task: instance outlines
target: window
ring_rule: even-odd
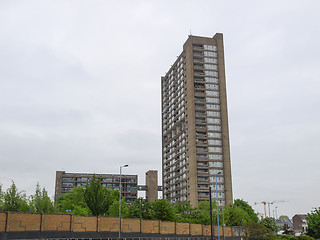
[[[218,83],[219,82],[217,78],[211,77],[205,77],[205,81],[207,82]]]
[[[221,173],[217,175],[223,175],[223,170],[221,169],[210,169],[209,172],[210,175],[214,175],[220,172]]]
[[[221,162],[209,162],[209,167],[223,167],[223,163]]]
[[[73,181],[73,178],[71,177],[63,177],[62,180],[65,181]]]
[[[203,45],[203,46],[205,50],[209,50],[216,51],[217,49],[217,47],[213,45]]]
[[[214,160],[222,160],[222,155],[218,154],[209,154],[209,159]]]
[[[217,59],[213,58],[204,58],[204,62],[207,63],[215,63],[216,64],[217,63]]]
[[[208,147],[209,152],[215,152],[222,153],[222,148],[220,147]]]
[[[217,53],[215,52],[204,51],[204,56],[215,57],[217,57]]]
[[[210,111],[207,112],[211,112],[210,115],[211,116],[216,117],[220,117],[220,112]],[[209,124],[211,120],[209,119],[207,119],[207,121]],[[208,115],[209,117],[209,114]]]
[[[208,89],[219,90],[219,86],[216,84],[205,84],[206,89]]]
[[[220,119],[212,118],[207,118],[207,122],[209,123],[216,124],[220,124],[221,123]],[[216,112],[211,112],[214,113]]]
[[[73,186],[73,183],[68,182],[64,182],[63,181],[62,186]]]
[[[217,67],[217,65],[208,64],[204,64],[204,68],[206,69],[215,70],[219,69]]]
[[[206,90],[206,95],[209,96],[219,97],[219,92]]]
[[[209,145],[217,145],[221,146],[222,145],[222,141],[221,140],[217,140],[209,139],[208,142]]]
[[[219,103],[219,98],[207,97],[206,98],[206,102],[213,103]]]
[[[205,71],[205,75],[210,76],[214,76],[214,72],[212,71]]]
[[[211,125],[207,125],[207,129],[209,130],[216,131],[221,131],[221,126]]]
[[[208,109],[215,110],[220,110],[220,105],[214,104],[206,104],[206,108]]]
[[[213,132],[208,132],[208,137],[219,138],[221,138],[221,133]]]

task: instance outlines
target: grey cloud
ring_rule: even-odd
[[[317,188],[319,163],[319,93],[319,26],[318,1],[274,1],[261,3],[249,1],[213,2],[156,2],[140,1],[109,2],[99,1],[94,3],[83,1],[53,2],[32,1],[1,1],[0,13],[0,181],[6,188],[14,178],[19,188],[33,193],[37,180],[53,194],[55,170],[106,173],[118,173],[120,163],[130,164],[127,173],[139,174],[139,182],[143,184],[145,171],[152,169],[161,170],[161,148],[160,77],[165,73],[181,51],[188,34],[211,36],[216,32],[223,32],[224,36],[234,196],[248,201],[252,204],[258,201],[271,201],[280,198],[291,202],[279,206],[279,213],[290,215],[310,211],[320,199],[320,195],[312,190]],[[262,210],[257,204],[256,209]]]

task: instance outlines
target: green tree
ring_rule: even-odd
[[[138,198],[134,203],[132,203],[128,206],[129,208],[129,217],[132,218],[148,219],[152,219],[153,217],[153,211],[149,202],[144,201],[142,198]]]
[[[310,213],[308,213],[306,218],[308,226],[308,235],[313,237],[316,238],[320,238],[320,208],[319,208],[317,209],[316,209]]]
[[[151,205],[154,213],[154,217],[157,219],[164,221],[175,221],[175,210],[173,206],[168,200],[164,199],[158,199],[151,203]]]
[[[0,211],[4,210],[3,209],[4,203],[4,192],[2,190],[2,184],[0,184]]]
[[[279,220],[284,219],[289,219],[289,217],[285,215],[281,215],[278,219],[281,219]]]
[[[111,205],[108,210],[109,216],[119,216],[119,200],[115,200]],[[126,202],[125,198],[122,198],[121,201],[121,217],[125,218],[129,216],[129,209]]]
[[[56,203],[56,206],[59,212],[65,213],[71,211],[70,213],[77,215],[88,216],[90,215],[90,210],[85,202],[84,197],[84,192],[85,190],[81,187],[76,187],[72,189],[72,192],[60,195]]]
[[[246,228],[246,234],[249,238],[250,239],[259,239],[259,240],[264,238],[264,236],[271,233],[271,230],[262,224],[255,222],[249,222],[245,224]]]
[[[241,208],[248,213],[249,219],[248,223],[249,221],[258,222],[259,220],[259,219],[257,215],[254,211],[252,207],[245,201],[241,199],[237,199],[234,201],[234,205],[236,205],[236,206]]]
[[[229,205],[224,208],[224,214],[225,224],[228,226],[242,226],[251,221],[251,219],[248,213],[240,207],[234,204],[235,205]]]
[[[31,204],[32,210],[33,212],[42,213],[50,213],[54,212],[54,207],[52,202],[48,195],[48,194],[45,188],[44,188],[41,190],[39,183],[37,183],[36,188],[35,194],[31,196]]]
[[[278,229],[275,222],[273,218],[269,217],[265,217],[267,218],[263,218],[260,223],[272,231],[272,232],[276,232]]]
[[[190,222],[191,220],[191,216],[193,209],[190,203],[188,202],[176,202],[174,205],[175,210],[176,214],[176,221],[183,222]]]
[[[4,201],[3,208],[5,211],[18,212],[28,212],[30,208],[27,197],[24,191],[20,192],[19,193],[18,189],[15,184],[13,180],[12,183],[10,187],[7,190],[4,195]]]
[[[204,224],[208,225],[211,223],[210,218],[210,202],[208,201],[203,201],[199,203],[197,208],[193,209],[191,216],[191,221],[194,223]],[[216,210],[216,203],[214,200],[212,203],[212,218],[213,224],[217,225],[217,214],[215,208]],[[219,223],[221,222],[220,220]]]
[[[292,229],[288,226],[289,225],[285,223],[282,228],[283,232],[283,234],[288,235],[292,235],[294,233]]]
[[[100,179],[96,179],[94,174],[89,185],[87,183],[86,188],[84,194],[84,199],[92,214],[92,215],[96,216],[103,215],[107,215],[107,212],[109,208],[113,202],[107,195],[108,194],[107,189],[102,187],[101,185],[101,181]]]

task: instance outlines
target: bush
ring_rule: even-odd
[[[315,240],[315,239],[309,236],[305,235],[299,236],[283,235],[270,235],[272,236],[267,236],[263,239],[272,240]]]

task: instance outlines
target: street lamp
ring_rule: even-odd
[[[217,215],[218,231],[218,240],[220,240],[220,236],[219,221],[219,208],[218,197],[218,193],[217,189],[218,191],[217,184],[217,175],[222,173],[221,172],[221,171],[215,174],[216,184],[216,199],[217,211]]]
[[[213,230],[212,215],[212,196],[211,196],[212,194],[211,185],[209,185],[209,194],[210,210],[210,221],[211,231],[210,240],[213,240]]]
[[[126,164],[122,166],[120,166],[120,175],[119,180],[120,178],[119,191],[119,240],[121,237],[121,180],[122,168],[128,167],[128,165]]]

